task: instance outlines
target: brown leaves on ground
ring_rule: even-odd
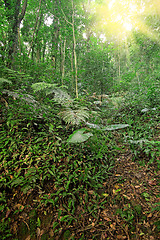
[[[96,208],[87,213],[86,209],[87,207],[84,193],[80,196],[82,200],[80,204],[76,206],[74,216],[70,213],[66,213],[75,219],[67,227],[67,223],[61,221],[62,218],[58,216],[57,209],[51,205],[45,205],[41,203],[40,195],[41,193],[37,190],[32,190],[26,194],[24,194],[18,189],[14,190],[13,193],[8,202],[9,209],[6,213],[5,219],[11,217],[11,230],[14,236],[18,239],[24,240],[35,239],[48,239],[71,239],[72,236],[75,239],[85,239],[89,240],[95,235],[95,239],[106,240],[124,239],[131,240],[156,240],[160,239],[160,231],[156,223],[156,222],[160,221],[160,211],[151,211],[155,206],[155,204],[160,203],[160,171],[155,171],[155,166],[139,166],[132,158],[132,154],[128,151],[127,153],[121,154],[117,157],[113,175],[107,179],[102,190],[98,192],[100,199]],[[91,189],[87,191],[88,197],[88,204],[96,202],[95,192]],[[49,196],[54,190],[54,183],[49,183],[48,188]],[[36,232],[32,234],[32,224],[35,225]],[[60,209],[64,210],[64,201],[60,205]],[[64,238],[65,232],[70,233],[68,238]],[[21,229],[24,228],[24,232],[22,236]],[[39,226],[37,226],[37,219],[39,219]],[[30,213],[34,210],[36,211],[32,214]]]

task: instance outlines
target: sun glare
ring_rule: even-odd
[[[145,3],[141,0],[104,0],[104,4],[100,4],[96,7],[97,21],[95,25],[95,29],[99,30],[107,36],[111,35],[112,36],[118,36],[118,38],[123,40],[124,39],[132,33],[132,30],[137,29],[142,32],[149,35],[153,35],[152,31],[147,26],[142,19],[142,15],[145,15],[150,8],[150,5]],[[151,0],[155,3],[160,0]]]
[[[107,0],[102,10],[101,6],[98,10],[98,13],[103,15],[105,14],[106,16],[101,19],[101,21],[102,27],[105,22],[105,27],[108,32],[113,33],[118,35],[122,38],[126,35],[134,28],[135,28],[135,19],[137,16],[138,11],[138,7],[134,1],[128,0],[112,0],[108,2]]]
[[[131,31],[133,27],[133,25],[132,24],[128,22],[124,22],[123,25],[123,26],[127,31]]]

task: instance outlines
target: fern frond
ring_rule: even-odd
[[[12,82],[10,80],[2,78],[0,78],[0,86],[4,83],[12,84]]]
[[[78,125],[82,122],[85,122],[87,118],[88,120],[89,114],[87,110],[88,109],[84,107],[80,107],[79,109],[74,110],[70,108],[66,108],[65,110],[60,112],[59,114],[62,118],[67,124]]]
[[[57,102],[57,103],[62,105],[68,107],[73,101],[68,93],[64,90],[57,86],[57,84],[51,84],[43,82],[38,82],[40,83],[35,83],[31,86],[34,91],[34,92],[43,91],[44,91],[46,95],[50,95],[53,94],[54,96],[54,101]]]
[[[73,101],[73,99],[71,99],[70,95],[63,90],[59,88],[60,89],[55,89],[54,94],[55,94],[54,99],[54,100],[63,106],[64,106],[68,107]]]
[[[34,91],[34,92],[41,91],[46,90],[44,91],[55,89],[53,88],[57,87],[57,84],[51,84],[43,82],[40,82],[32,84],[32,86],[31,86]]]
[[[15,92],[7,90],[5,90],[1,93],[6,94],[9,96],[11,96],[15,99],[20,99],[24,100],[29,103],[35,104],[39,104],[38,103],[34,98],[32,95],[19,93],[20,92]]]

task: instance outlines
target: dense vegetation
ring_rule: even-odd
[[[61,0],[41,0],[37,1],[25,0],[0,0],[0,22],[1,26],[0,43],[0,194],[0,239],[22,240],[47,239],[105,239],[112,240],[116,239],[155,240],[160,239],[160,88],[160,30],[159,26],[160,10],[155,0],[133,1],[140,8],[140,1],[143,8],[139,12],[137,23],[132,29],[123,32],[121,28],[114,27],[113,23],[107,15],[107,28],[104,23],[106,2],[113,4],[117,1]],[[127,8],[129,1],[119,1],[118,9],[122,5]]]

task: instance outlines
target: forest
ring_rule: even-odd
[[[0,0],[0,180],[0,240],[124,240],[160,240],[160,4],[159,0]]]

